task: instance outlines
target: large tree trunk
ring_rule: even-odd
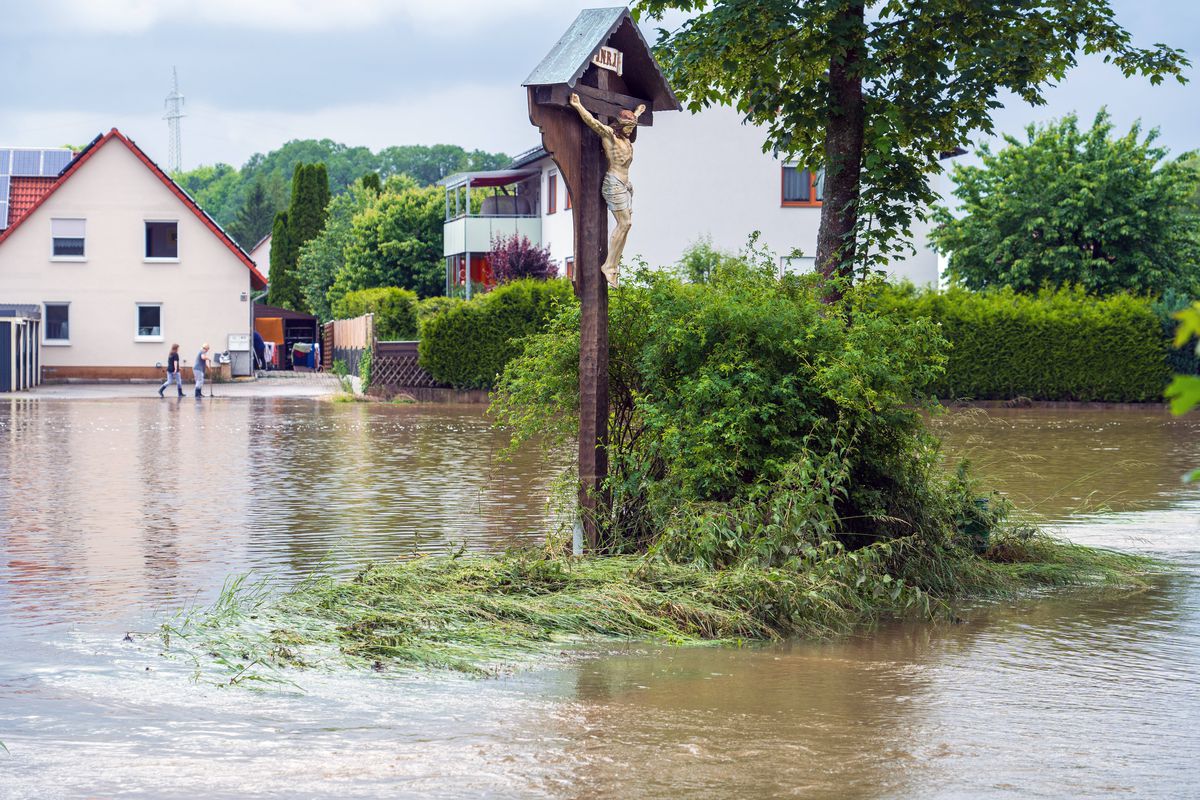
[[[855,228],[857,224],[861,166],[863,157],[865,111],[860,66],[864,57],[866,31],[864,15],[864,0],[848,0],[830,25],[831,38],[844,44],[831,55],[829,69],[829,117],[825,141],[825,175],[821,217],[816,254],[817,267],[826,280],[841,277],[847,282],[851,279],[856,248]],[[835,283],[828,287],[825,296],[827,303],[841,298],[842,289]]]

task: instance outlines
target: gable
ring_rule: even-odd
[[[87,213],[87,205],[99,202],[134,207],[141,213],[182,213],[193,218],[250,272],[251,284],[254,289],[265,289],[267,281],[244,250],[134,143],[114,128],[88,145],[67,168],[32,204],[24,214],[14,219],[12,225],[0,233],[0,247],[50,200],[70,186],[63,197],[77,204],[81,213]],[[96,188],[94,180],[77,178],[77,174],[94,175],[100,160],[105,161],[106,185]],[[97,158],[100,153],[105,153],[103,160]]]

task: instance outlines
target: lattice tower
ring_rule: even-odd
[[[184,96],[180,93],[178,80],[177,69],[173,67],[172,72],[173,79],[172,90],[165,100],[166,113],[164,117],[168,122],[168,130],[169,140],[167,166],[170,173],[180,172],[182,168],[181,141],[181,127],[180,120],[185,116],[183,112]]]

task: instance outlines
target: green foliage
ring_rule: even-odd
[[[1077,289],[1045,290],[1030,296],[1007,288],[978,293],[955,287],[943,292],[919,291],[910,286],[882,289],[873,300],[874,308],[909,319],[921,318],[935,320],[951,347],[945,373],[933,386],[940,397],[955,399],[1006,399],[1022,396],[1034,399],[1127,402],[1143,402],[1159,400],[1168,376],[1165,341],[1159,320],[1147,299],[1126,295],[1097,298]]]
[[[1191,306],[1191,295],[1182,293],[1172,289],[1168,289],[1152,301],[1152,307],[1161,322],[1164,338],[1168,341],[1175,340],[1180,324],[1177,314]],[[1168,364],[1172,372],[1184,375],[1200,375],[1200,354],[1195,349],[1176,345],[1168,349],[1167,358]]]
[[[374,314],[374,325],[376,338],[383,341],[414,340],[417,335],[416,293],[391,286],[353,291],[343,296],[333,306],[334,317],[338,319],[349,319],[369,313]]]
[[[684,252],[676,267],[676,271],[683,280],[693,283],[703,283],[739,256],[714,247],[710,237],[704,237],[692,243]]]
[[[942,370],[944,341],[931,321],[870,313],[865,294],[852,293],[838,313],[830,313],[811,280],[791,276],[779,281],[772,259],[754,265],[734,260],[721,265],[703,284],[688,284],[669,274],[643,270],[610,299],[609,448],[611,506],[603,521],[610,552],[655,551],[673,560],[698,561],[713,568],[739,563],[804,566],[831,548],[913,536],[925,546],[952,547],[959,519],[973,507],[972,487],[966,477],[944,475],[935,442],[925,431],[919,411]],[[573,438],[578,410],[579,311],[567,306],[543,334],[530,337],[521,355],[508,363],[494,397],[492,412],[513,431],[515,445],[534,437],[551,447],[562,446]]]
[[[290,199],[290,183],[297,164],[320,163],[326,164],[331,194],[335,196],[346,191],[368,173],[377,173],[383,178],[403,174],[409,175],[421,185],[431,185],[446,175],[460,171],[497,169],[505,167],[510,159],[505,154],[471,151],[452,145],[390,147],[375,153],[364,147],[353,147],[326,140],[293,140],[266,154],[255,154],[240,169],[224,164],[205,166],[174,176],[178,183],[196,199],[202,208],[227,229],[234,224],[247,196],[257,181],[265,183],[273,213],[288,206]]]
[[[423,188],[415,186],[411,180],[389,179],[383,193],[354,215],[344,255],[345,261],[328,293],[331,304],[349,291],[380,286],[397,286],[415,291],[422,297],[444,293],[445,269],[442,254],[442,234],[444,211],[444,191],[438,187]]]
[[[371,346],[364,347],[360,355],[358,367],[358,377],[360,378],[362,387],[362,393],[366,394],[371,384],[374,348]]]
[[[425,323],[429,320],[445,311],[456,308],[465,301],[457,297],[433,296],[418,301],[416,305],[416,312],[419,335],[422,335]]]
[[[302,290],[310,310],[324,321],[334,318],[328,295],[336,277],[345,266],[345,255],[353,234],[352,225],[354,216],[368,207],[378,194],[361,187],[351,187],[348,191],[332,198],[328,206],[325,225],[319,234],[301,247],[298,257],[297,268]]]
[[[543,281],[527,279],[509,283],[481,296],[454,305],[423,322],[419,350],[420,364],[437,380],[460,389],[491,388],[509,360],[522,351],[522,338],[543,331],[548,320],[555,316],[561,308],[574,304],[574,295],[570,283],[564,280]]]
[[[361,187],[372,191],[377,194],[382,191],[382,183],[379,174],[375,172],[369,172],[363,176],[360,182]]]
[[[274,216],[276,212],[276,207],[269,198],[265,183],[260,179],[249,190],[233,224],[229,229],[229,233],[247,252],[272,230]]]
[[[296,273],[288,259],[289,253],[295,251],[291,246],[291,234],[287,211],[281,211],[276,214],[272,231],[272,244],[270,252],[269,289],[267,300],[268,304],[279,307],[291,309],[300,309],[304,307],[303,297]]]
[[[941,171],[939,155],[993,131],[992,113],[1007,92],[1034,106],[1045,103],[1045,88],[1061,81],[1082,52],[1101,55],[1125,76],[1146,75],[1154,84],[1171,75],[1181,80],[1188,61],[1181,52],[1160,44],[1147,49],[1135,47],[1106,0],[703,0],[636,0],[635,15],[657,20],[678,10],[689,15],[682,23],[661,31],[656,52],[676,92],[693,112],[715,104],[731,104],[751,123],[766,128],[764,151],[781,153],[808,167],[826,167],[826,188],[841,184],[840,169],[852,170],[842,203],[827,203],[822,210],[820,241],[832,241],[849,253],[858,241],[857,260],[863,269],[876,266],[903,247],[912,223],[937,199],[929,178]],[[845,79],[835,85],[831,77],[836,73]],[[860,102],[861,122],[853,112]]]
[[[290,230],[289,243],[297,255],[301,246],[318,235],[323,227],[330,195],[326,168],[323,163],[297,165],[293,180],[292,197],[288,215]],[[293,265],[297,256],[292,256]]]
[[[1200,375],[1176,375],[1167,389],[1166,396],[1171,403],[1172,414],[1181,415],[1200,405]],[[1181,348],[1188,344],[1193,337],[1199,339],[1193,349],[1196,356],[1200,356],[1200,302],[1195,302],[1190,307],[1175,314],[1175,318],[1180,322],[1174,338],[1174,347]]]
[[[1029,293],[1046,286],[1079,285],[1092,293],[1184,291],[1193,293],[1200,284],[1200,214],[1190,200],[1200,182],[1196,172],[1177,161],[1164,161],[1167,150],[1153,146],[1155,131],[1142,138],[1137,123],[1124,136],[1114,137],[1110,116],[1101,109],[1089,130],[1081,130],[1074,115],[1042,127],[1029,126],[1024,141],[1005,136],[1007,146],[994,154],[986,145],[980,148],[981,166],[955,166],[953,173],[961,217],[942,207],[935,212],[938,225],[930,237],[940,251],[949,254],[949,276],[971,289],[1006,286]]]

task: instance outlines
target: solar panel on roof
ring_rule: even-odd
[[[10,166],[11,150],[7,149],[0,149],[0,175],[10,175]]]
[[[0,202],[0,230],[6,229],[8,227],[7,223],[8,219],[9,205],[7,202]]]
[[[9,195],[10,193],[10,182],[11,180],[9,176],[0,176],[0,202],[8,202],[10,199]]]
[[[14,150],[12,154],[12,167],[11,174],[18,176],[41,176],[41,150]]]
[[[66,150],[46,150],[43,154],[41,175],[48,177],[54,177],[66,167],[73,157],[72,151]]]

